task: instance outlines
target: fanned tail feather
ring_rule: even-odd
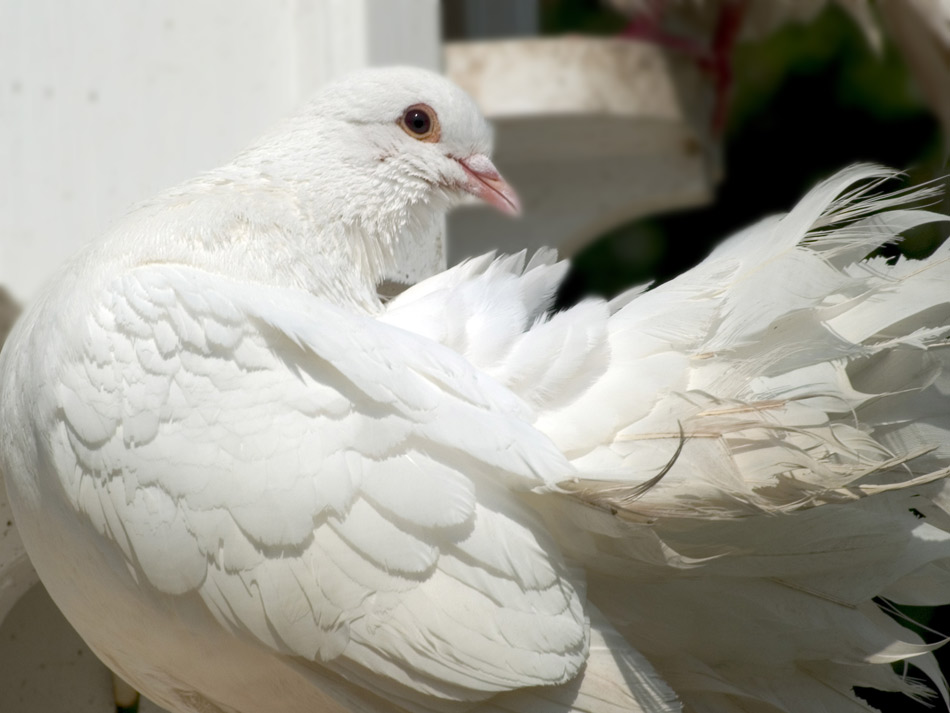
[[[933,200],[935,186],[886,193],[879,189],[897,173],[874,166],[855,166],[820,184],[786,216],[768,218],[726,241],[695,269],[650,291],[639,287],[606,304],[592,299],[553,316],[545,312],[564,270],[550,254],[472,260],[395,298],[385,319],[450,345],[524,401],[535,422],[576,468],[576,476],[523,497],[541,514],[569,558],[585,569],[592,620],[591,657],[582,675],[564,687],[500,695],[486,710],[514,713],[549,710],[607,713],[618,710],[754,713],[874,710],[852,692],[859,685],[950,703],[947,688],[932,651],[944,642],[938,635],[927,642],[883,612],[897,605],[950,604],[950,245],[923,261],[867,257],[909,229],[949,217],[907,205]],[[926,683],[895,672],[890,664],[906,660],[930,679]],[[504,302],[502,318],[485,319],[487,309]]]
[[[568,551],[589,568],[589,598],[672,685],[689,711],[872,711],[851,689],[868,685],[920,698],[931,689],[892,671],[889,663],[907,659],[925,673],[948,705],[947,688],[928,644],[881,612],[874,601],[950,603],[950,489],[945,480],[950,471],[950,245],[923,261],[864,259],[909,228],[948,217],[901,206],[935,197],[935,187],[879,195],[880,185],[896,174],[874,166],[855,166],[818,186],[785,217],[768,219],[728,240],[694,271],[629,301],[608,322],[609,364],[568,408],[541,414],[538,424],[571,456],[580,476],[563,484],[564,501],[548,507],[549,522]],[[924,594],[914,596],[922,577],[929,581]]]

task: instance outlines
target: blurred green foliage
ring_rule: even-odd
[[[811,186],[845,166],[858,161],[872,161],[908,171],[910,183],[920,183],[946,173],[937,123],[924,103],[898,53],[889,45],[875,54],[856,24],[833,4],[816,21],[802,25],[788,25],[760,42],[739,45],[734,60],[735,81],[723,146],[725,173],[711,205],[679,213],[638,221],[612,231],[573,259],[575,266],[560,303],[569,304],[585,294],[612,295],[634,283],[669,279],[700,261],[714,245],[733,232],[769,214],[788,210]],[[585,32],[614,35],[625,26],[625,19],[609,10],[598,0],[545,0],[541,26],[548,33]],[[905,252],[918,257],[932,249],[940,238],[940,227],[925,229],[905,242]]]
[[[626,23],[623,17],[608,9],[605,3],[595,0],[541,0],[541,29],[544,34],[559,34],[567,32],[590,34],[615,34],[621,31]]]

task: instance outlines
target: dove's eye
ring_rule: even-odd
[[[411,136],[419,140],[434,142],[439,140],[440,126],[435,112],[428,106],[424,104],[418,104],[410,107],[405,111],[400,123],[403,129]]]

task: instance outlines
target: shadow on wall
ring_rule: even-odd
[[[7,290],[0,286],[0,350],[5,342],[9,333],[21,311],[21,307],[17,303],[12,297]]]

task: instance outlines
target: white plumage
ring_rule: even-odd
[[[364,72],[329,88],[305,111],[227,165],[144,204],[71,263],[20,321],[0,358],[0,461],[24,541],[50,594],[98,656],[140,690],[175,712],[450,711],[539,712],[868,710],[850,691],[855,684],[920,694],[924,687],[892,672],[889,662],[911,658],[948,697],[929,645],[882,613],[872,598],[919,605],[950,602],[950,504],[943,479],[950,464],[947,351],[950,328],[950,247],[921,262],[863,258],[910,227],[946,217],[900,207],[911,195],[870,197],[866,190],[890,174],[876,167],[853,167],[815,189],[787,216],[767,219],[729,240],[697,268],[668,284],[546,315],[565,267],[550,254],[474,259],[416,285],[385,304],[376,297],[377,282],[400,274],[413,252],[435,244],[443,212],[466,191],[513,210],[516,200],[486,158],[491,135],[469,99],[443,79],[417,69]],[[407,116],[422,105],[439,131],[415,134]]]

